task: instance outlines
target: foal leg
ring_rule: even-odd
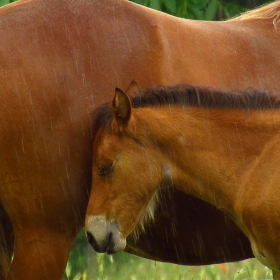
[[[12,226],[10,221],[9,218],[4,210],[0,204],[0,280],[2,280],[6,279],[6,277],[10,268],[13,253],[14,247],[14,238]]]
[[[76,231],[71,234],[69,232],[55,231],[45,228],[38,229],[26,229],[19,232],[15,232],[15,254],[7,280],[62,280],[69,255],[73,243],[77,233]]]

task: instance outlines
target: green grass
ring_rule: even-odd
[[[255,259],[251,259],[239,262],[204,266],[184,266],[158,262],[152,261],[122,252],[112,256],[105,254],[98,254],[89,246],[85,237],[84,229],[78,236],[72,250],[68,264],[65,273],[65,279],[74,280],[246,280],[257,280],[272,279],[272,271],[264,266]]]
[[[240,262],[205,266],[184,266],[164,263],[152,261],[137,257],[124,253],[120,253],[113,256],[109,256],[106,254],[96,254],[92,251],[91,253],[96,256],[91,265],[88,266],[87,270],[82,273],[74,275],[69,274],[69,279],[78,280],[90,280],[94,279],[101,280],[186,280],[225,280],[230,279],[234,280],[241,279],[255,280],[264,279],[272,279],[271,271],[256,260],[252,259]],[[70,263],[68,267],[72,267]]]

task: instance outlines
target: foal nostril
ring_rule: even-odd
[[[87,238],[88,242],[96,252],[101,253],[105,253],[112,254],[116,253],[125,249],[126,245],[126,238],[123,237],[118,224],[117,220],[108,221],[102,216],[91,216],[86,221],[86,231],[85,231]]]
[[[115,253],[114,246],[115,248],[115,244],[113,240],[113,234],[112,231],[109,235],[108,240],[108,244],[106,252],[109,254],[113,254]]]
[[[108,246],[110,242],[113,234],[111,231],[108,237]]]
[[[107,252],[106,251],[106,247],[104,248],[97,243],[95,238],[94,237],[91,233],[87,231],[86,235],[87,237],[88,242],[96,252],[101,253]]]
[[[93,235],[89,232],[87,231],[86,235],[87,237],[88,243],[91,245],[93,245],[94,241]]]

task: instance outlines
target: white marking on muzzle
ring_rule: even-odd
[[[89,216],[86,221],[86,231],[90,233],[93,237],[100,248],[105,251],[112,253],[116,253],[125,249],[126,245],[126,239],[122,237],[122,235],[119,229],[117,221],[113,220],[114,221],[109,221],[105,219],[105,216],[102,215],[98,216]]]

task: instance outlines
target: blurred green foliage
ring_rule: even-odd
[[[4,5],[17,1],[15,0],[0,0],[0,6],[4,6]]]
[[[158,10],[180,17],[192,19],[203,20],[220,20],[227,19],[231,17],[235,16],[243,12],[247,9],[251,9],[257,6],[270,2],[270,0],[208,0],[130,0],[133,2]],[[17,1],[15,0],[0,0],[0,6],[2,6]]]
[[[227,19],[243,12],[248,8],[253,8],[259,5],[266,3],[270,1],[264,0],[239,0],[234,1],[218,0],[133,0],[133,2],[143,5],[165,12],[169,13],[175,16],[187,18],[191,19],[206,20],[218,20]]]

